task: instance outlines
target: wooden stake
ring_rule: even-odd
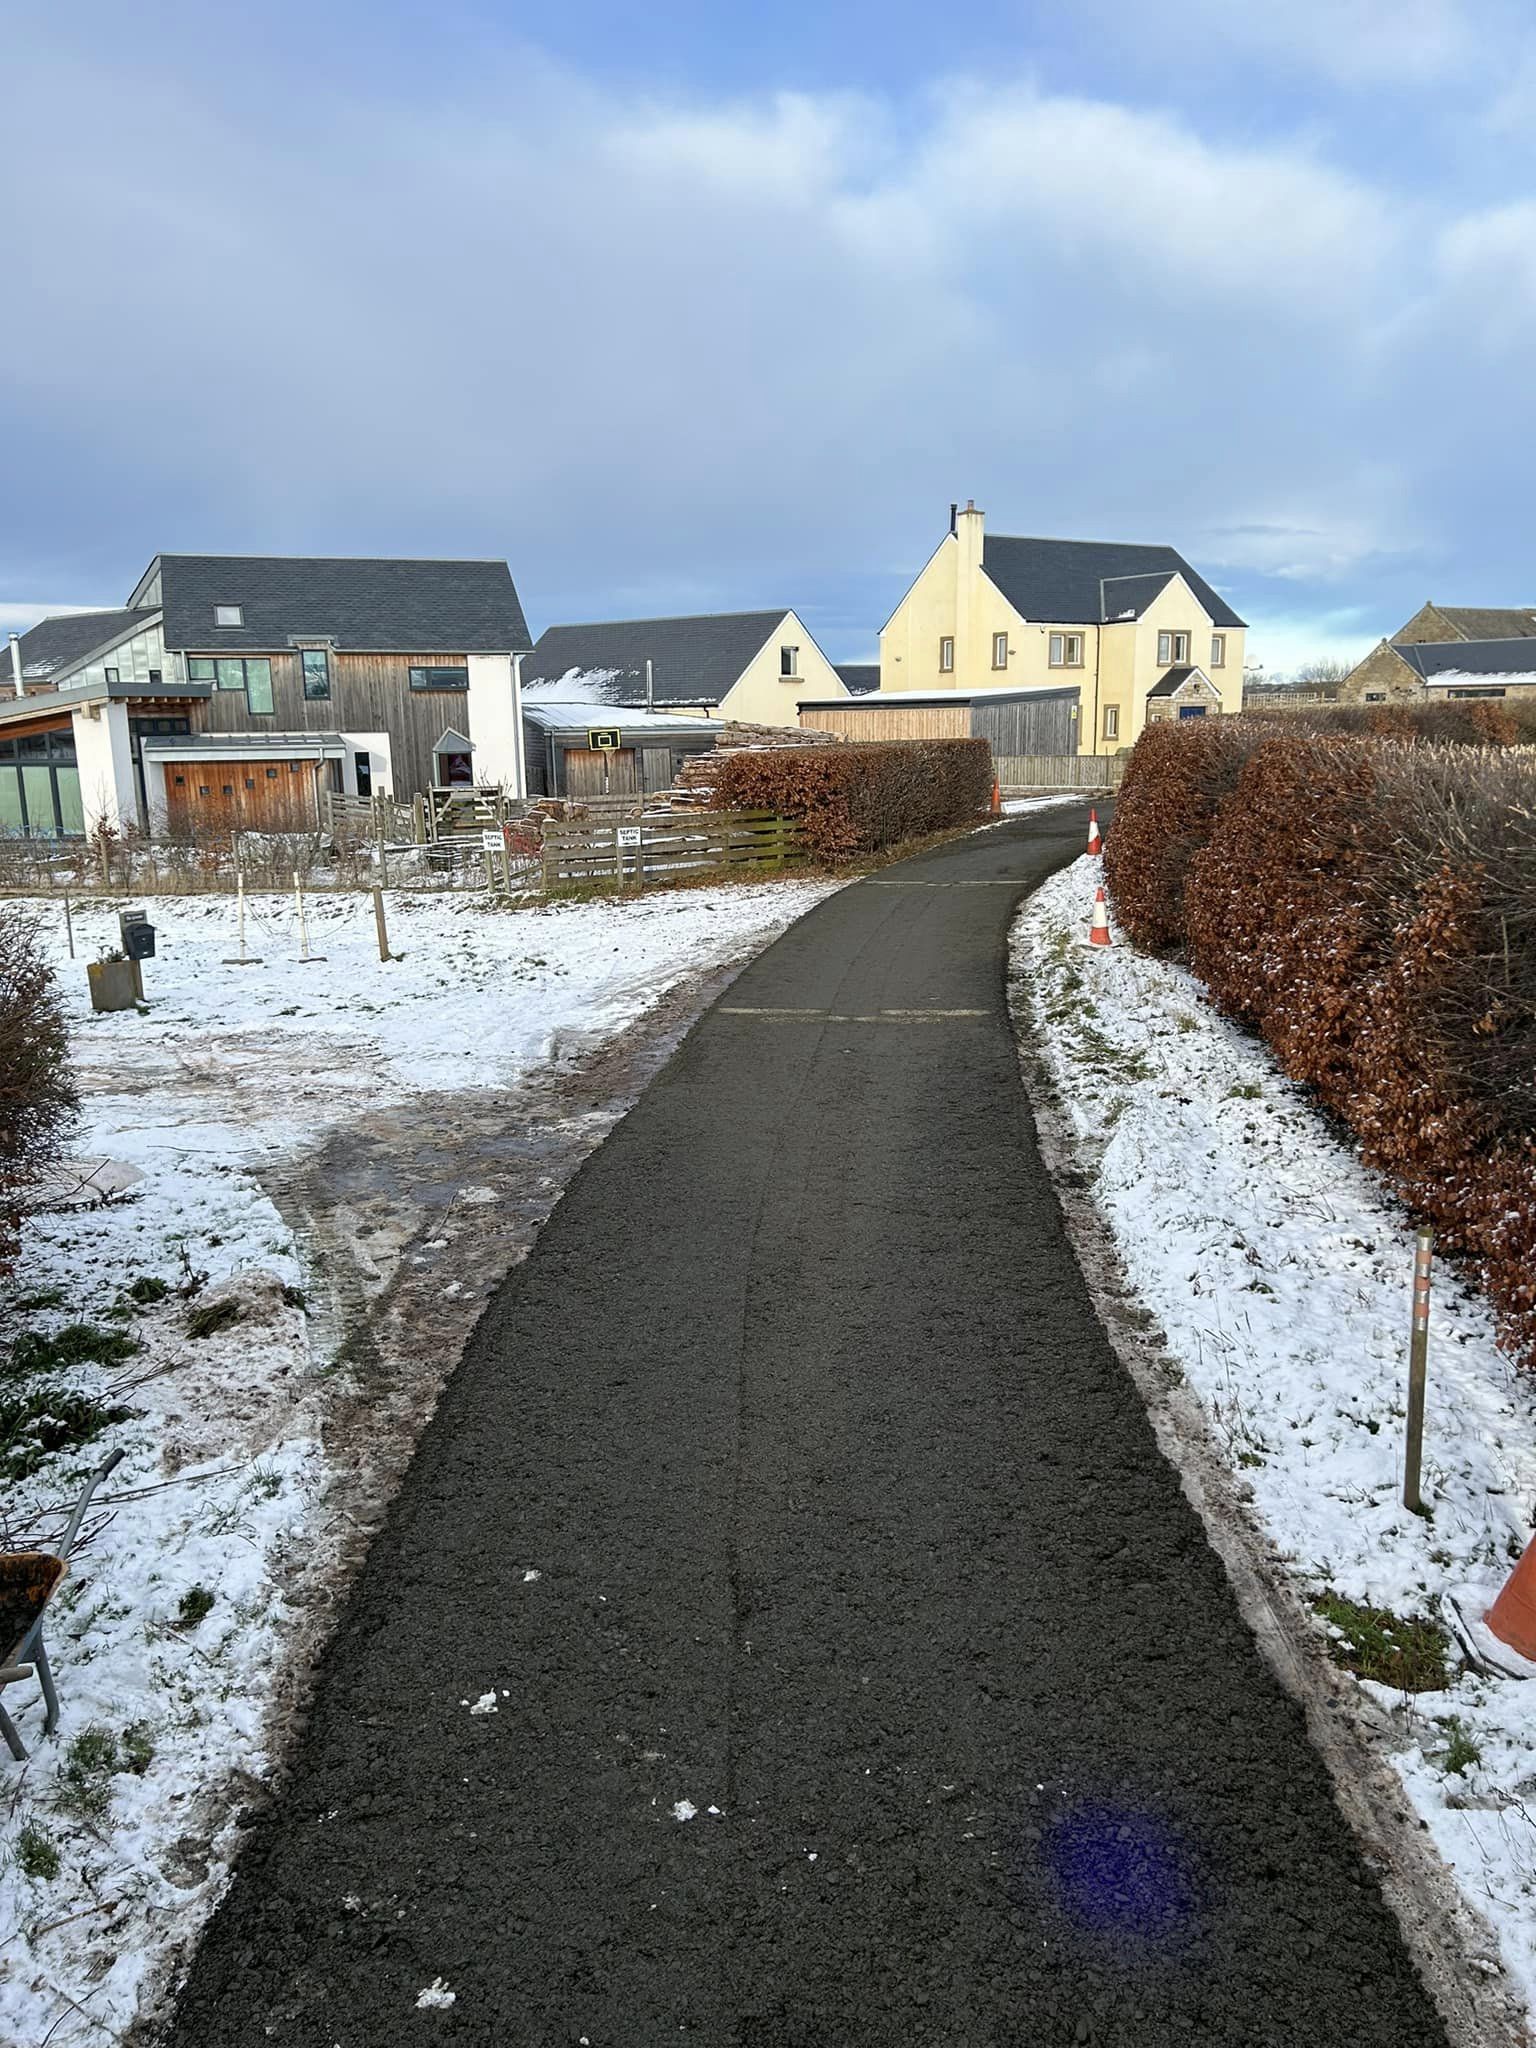
[[[318,956],[310,953],[301,876],[299,871],[293,871],[293,878],[300,943],[300,962],[305,963],[323,960],[325,956]]]
[[[76,957],[73,936],[70,899],[67,892],[64,897],[64,915],[69,956],[72,960]]]
[[[385,918],[384,893],[382,887],[373,887],[372,892],[374,913],[380,961],[385,963],[391,959]]]
[[[1426,1227],[1418,1231],[1415,1254],[1403,1501],[1410,1512],[1425,1513],[1420,1491],[1430,1303],[1433,1232]]]

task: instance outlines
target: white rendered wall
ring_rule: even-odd
[[[88,833],[104,824],[114,829],[141,824],[134,776],[127,704],[99,702],[73,710],[72,723],[85,824]]]
[[[511,655],[468,655],[468,734],[473,744],[473,771],[477,784],[503,784],[513,795],[526,795],[520,740],[521,706]]]

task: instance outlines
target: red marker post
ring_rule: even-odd
[[[1403,1503],[1411,1512],[1425,1513],[1420,1491],[1424,1407],[1425,1403],[1433,1241],[1433,1232],[1425,1227],[1417,1233],[1414,1273]]]

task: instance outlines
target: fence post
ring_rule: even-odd
[[[391,959],[386,924],[384,900],[384,892],[382,886],[377,886],[372,889],[373,905],[380,962],[387,962]]]
[[[69,957],[73,960],[75,956],[70,899],[67,891],[64,896],[64,914]]]
[[[1423,1426],[1426,1387],[1433,1231],[1422,1227],[1417,1234],[1414,1271],[1403,1501],[1408,1510],[1422,1515],[1425,1511],[1420,1492]]]

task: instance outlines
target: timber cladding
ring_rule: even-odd
[[[183,838],[199,830],[227,831],[313,832],[320,820],[317,791],[321,765],[312,760],[212,760],[195,756],[187,760],[164,759],[167,834]]]
[[[879,706],[862,709],[853,703],[848,706],[820,706],[800,712],[800,721],[805,728],[854,740],[883,741],[918,739],[962,738],[971,737],[971,705],[963,702],[952,705]]]
[[[300,652],[290,648],[270,653],[273,706],[271,715],[252,715],[244,689],[216,689],[192,708],[197,731],[213,732],[387,732],[390,737],[395,794],[405,797],[433,786],[433,749],[446,727],[467,730],[468,690],[412,690],[408,679],[411,667],[464,668],[466,656],[452,653],[367,653],[329,652],[330,697],[307,700],[303,691]]]

